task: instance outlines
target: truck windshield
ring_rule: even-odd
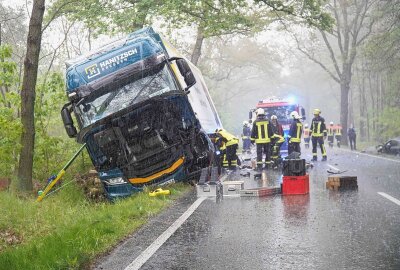
[[[270,118],[272,115],[276,115],[280,124],[288,124],[290,121],[290,113],[294,111],[296,109],[296,105],[286,105],[284,106],[280,106],[263,108]]]
[[[164,64],[159,70],[150,75],[130,82],[124,85],[120,85],[117,87],[102,95],[93,97],[91,95],[78,106],[76,112],[81,121],[83,128],[99,120],[104,118],[125,108],[141,102],[150,98],[178,89],[175,81],[167,65]]]

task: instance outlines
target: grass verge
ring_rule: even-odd
[[[82,191],[75,185],[71,185],[62,190],[55,196],[47,198],[42,203],[37,203],[32,199],[21,199],[14,195],[6,192],[0,193],[0,236],[5,236],[0,238],[0,269],[81,269],[98,255],[108,250],[126,236],[145,223],[148,219],[161,211],[174,200],[189,190],[190,186],[182,184],[176,184],[170,187],[171,196],[163,196],[151,198],[145,193],[139,193],[129,198],[112,203],[91,203],[86,200]]]

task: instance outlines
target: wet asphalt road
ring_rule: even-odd
[[[316,162],[314,168],[310,170],[310,195],[283,196],[279,195],[260,198],[226,197],[218,203],[215,199],[206,199],[180,228],[160,247],[141,269],[400,269],[400,206],[376,193],[383,192],[400,200],[400,160],[395,162],[341,150],[328,150],[328,162]],[[124,269],[197,199],[191,194],[180,201],[172,208],[153,220],[108,256],[99,260],[96,269]],[[328,175],[329,165],[347,171],[345,175],[358,175],[358,191],[335,192],[326,190],[325,185]],[[245,179],[245,188],[260,185],[279,185],[279,176],[275,173],[267,173],[262,180],[254,180],[252,176]],[[227,179],[235,180],[241,177],[238,173],[229,175]],[[302,155],[309,160],[311,155]]]

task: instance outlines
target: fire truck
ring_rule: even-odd
[[[287,156],[288,150],[288,144],[286,139],[288,135],[292,119],[290,117],[290,112],[297,111],[304,121],[306,119],[304,107],[300,106],[294,99],[290,98],[281,98],[273,97],[268,99],[260,100],[257,105],[255,109],[251,109],[249,113],[249,119],[253,121],[256,119],[256,115],[255,111],[259,108],[265,109],[266,116],[270,119],[272,115],[277,115],[278,121],[282,126],[284,133],[285,141],[281,147],[281,157]]]

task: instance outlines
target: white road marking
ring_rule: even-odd
[[[340,171],[340,169],[334,166],[328,164],[327,166],[335,170]]]
[[[187,209],[185,213],[184,213],[165,231],[145,250],[130,264],[124,270],[133,270],[140,269],[153,255],[176,231],[191,215],[201,204],[207,197],[200,197]]]
[[[400,200],[397,199],[383,192],[376,192],[380,195],[391,201],[396,204],[400,206]]]
[[[340,151],[350,152],[351,153],[367,156],[371,157],[385,160],[394,162],[399,163],[400,163],[400,160],[398,160],[390,158],[383,157],[375,155],[364,153],[356,151],[353,151],[345,149],[340,149]]]

